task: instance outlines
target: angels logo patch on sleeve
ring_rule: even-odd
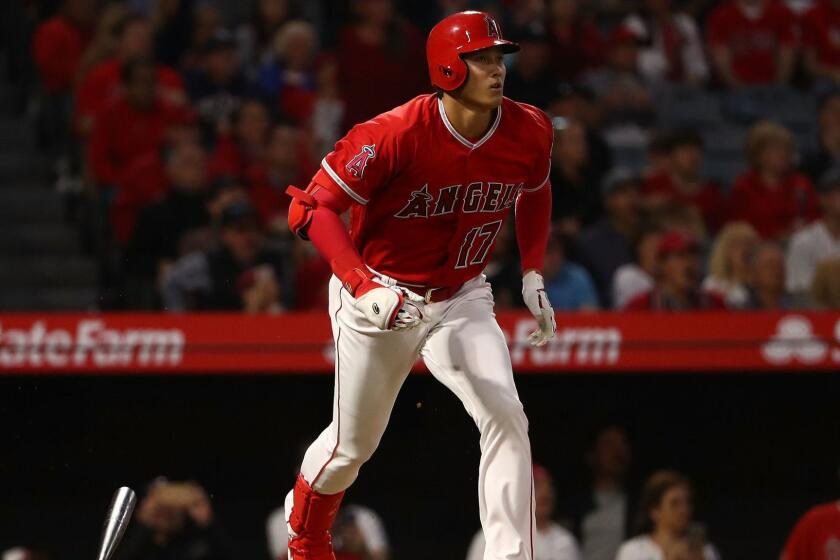
[[[350,174],[357,178],[361,179],[369,160],[374,159],[376,155],[375,148],[375,144],[370,145],[363,145],[361,149],[347,164],[345,168]]]

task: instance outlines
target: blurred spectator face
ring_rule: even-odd
[[[268,112],[264,105],[257,101],[249,101],[244,103],[239,112],[236,124],[236,135],[240,143],[249,146],[263,146],[270,124],[270,120]]]
[[[554,483],[550,474],[544,468],[535,468],[534,481],[535,517],[539,525],[549,521],[554,512],[556,497]]]
[[[120,37],[118,50],[120,58],[124,60],[135,58],[146,58],[152,53],[152,31],[148,22],[141,19],[137,19],[132,21],[124,28]]]
[[[357,0],[355,3],[356,12],[361,20],[366,24],[378,26],[385,26],[394,18],[394,10],[392,0]]]
[[[834,95],[824,101],[819,114],[819,124],[821,129],[825,132],[840,132],[840,95]]]
[[[686,250],[671,252],[661,257],[660,271],[661,275],[662,283],[670,288],[674,293],[682,295],[687,294],[694,290],[698,282],[700,269],[700,261],[699,256],[695,250],[687,249]]]
[[[771,142],[765,146],[759,155],[759,168],[766,173],[777,175],[782,175],[788,172],[792,166],[792,148],[787,142]]]
[[[550,239],[546,249],[543,272],[546,279],[554,279],[560,272],[565,261],[565,256],[563,246],[561,242],[554,238]]]
[[[285,125],[281,125],[274,128],[271,133],[267,150],[267,157],[268,163],[272,168],[279,169],[295,169],[298,163],[298,157],[297,159],[299,137],[298,132],[295,128]]]
[[[785,292],[785,256],[781,249],[777,246],[773,244],[763,244],[757,251],[754,257],[751,271],[752,285],[755,290],[762,293],[773,294],[780,296]]]
[[[200,47],[209,41],[222,25],[222,16],[216,7],[206,4],[200,4],[194,8],[193,18],[194,24],[192,39],[192,45],[195,47]]]
[[[230,46],[215,49],[205,55],[204,62],[204,67],[211,81],[217,84],[226,84],[230,82],[237,73],[239,64],[238,57],[234,48]]]
[[[549,13],[552,20],[559,22],[569,22],[576,19],[578,12],[578,0],[551,0],[549,8]]]
[[[641,268],[652,275],[656,274],[658,257],[658,249],[662,236],[661,232],[645,232],[642,236],[638,243],[637,251],[638,253],[638,263]]]
[[[685,533],[692,519],[693,511],[691,492],[689,488],[683,485],[676,485],[668,489],[664,494],[660,502],[650,513],[654,526],[659,530],[664,530],[671,535],[680,535]]]
[[[503,96],[503,86],[506,74],[506,68],[503,61],[504,57],[500,47],[493,47],[468,54],[463,58],[469,69],[467,81],[458,94],[462,100],[487,110],[494,109],[501,104]]]
[[[825,218],[836,220],[840,219],[840,185],[839,185],[830,191],[822,193],[819,196],[820,204]]]
[[[671,0],[645,0],[644,4],[646,9],[652,14],[658,15],[659,14],[666,14],[670,12],[671,6]]]
[[[97,21],[96,6],[96,0],[65,0],[64,7],[64,12],[70,20],[80,25],[85,26],[93,25]]]
[[[639,189],[637,184],[629,183],[618,187],[606,196],[605,205],[608,212],[612,218],[623,222],[634,222],[638,220],[639,200]]]
[[[620,72],[634,73],[637,71],[638,49],[635,36],[628,30],[619,28],[614,31],[610,41],[610,47],[607,56],[609,66],[614,70]]]
[[[167,162],[166,173],[172,188],[179,192],[188,193],[200,192],[207,187],[206,155],[198,143],[184,143],[174,147]]]
[[[677,146],[671,151],[669,159],[673,172],[680,177],[688,179],[693,179],[699,176],[700,167],[702,163],[703,153],[700,146],[692,144],[683,144]]]
[[[629,466],[631,457],[630,446],[624,430],[617,426],[611,426],[599,433],[592,449],[590,460],[596,475],[615,479],[623,478]]]
[[[297,70],[306,70],[311,64],[316,48],[316,41],[315,30],[310,24],[300,21],[286,23],[276,34],[274,43],[276,56],[284,61],[285,67]]]
[[[566,120],[562,129],[557,131],[554,149],[555,162],[561,162],[573,167],[579,167],[585,164],[589,160],[588,147],[585,130],[579,123]]]
[[[748,256],[758,242],[758,238],[746,233],[744,234],[732,237],[726,249],[726,257],[727,269],[733,273],[735,277],[743,277],[744,273],[748,268],[747,262]]]
[[[165,144],[169,146],[176,146],[185,143],[199,143],[201,138],[200,130],[195,122],[184,121],[174,123],[167,128],[164,140]]]
[[[243,263],[251,263],[255,259],[260,246],[261,238],[255,217],[241,219],[233,223],[228,224],[223,227],[221,236],[222,242],[238,262]]]
[[[133,107],[142,109],[152,107],[156,99],[156,93],[157,77],[155,67],[150,63],[137,63],[130,71],[130,75],[126,77],[125,87],[126,98]]]
[[[289,14],[289,4],[288,0],[259,0],[258,5],[258,9],[260,20],[268,28],[275,27],[287,19]]]

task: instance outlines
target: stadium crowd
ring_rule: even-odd
[[[239,309],[250,312],[324,308],[329,269],[308,245],[291,237],[285,224],[287,184],[305,186],[332,144],[351,126],[429,90],[423,40],[428,27],[448,12],[479,7],[497,14],[506,35],[522,44],[522,51],[510,57],[505,94],[546,109],[556,126],[552,174],[554,232],[547,253],[545,276],[549,296],[558,310],[625,309],[634,310],[839,308],[840,300],[840,96],[834,88],[840,83],[840,1],[710,0],[525,0],[409,2],[390,0],[351,0],[339,2],[199,0],[30,0],[32,60],[37,72],[37,113],[42,147],[55,158],[57,183],[76,195],[75,217],[88,250],[99,259],[102,309]],[[726,120],[746,131],[740,173],[731,177],[706,175],[704,129],[667,120],[661,100],[682,91],[698,91],[717,101]],[[818,102],[810,146],[781,122],[757,109],[768,96],[793,91]],[[509,223],[487,270],[499,307],[520,306],[517,254]],[[623,156],[630,148],[644,153],[628,166]]]

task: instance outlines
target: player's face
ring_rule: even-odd
[[[465,55],[463,59],[469,69],[468,78],[460,94],[462,100],[488,110],[497,108],[502,103],[504,81],[506,73],[503,53],[500,47],[493,47]]]

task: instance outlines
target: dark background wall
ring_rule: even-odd
[[[156,476],[199,480],[211,494],[218,515],[241,550],[240,558],[267,559],[264,521],[291,485],[300,446],[326,425],[330,412],[332,381],[330,376],[106,377],[0,377],[0,549],[29,542],[48,550],[54,560],[94,557],[104,512],[114,488],[125,483],[139,489]],[[683,469],[696,483],[698,516],[725,558],[776,558],[793,521],[812,504],[840,496],[836,475],[840,450],[840,375],[793,373],[774,375],[535,375],[518,377],[520,394],[529,415],[535,457],[555,474],[561,496],[574,492],[586,479],[581,457],[591,428],[606,418],[622,421],[629,431],[635,458],[632,478],[637,482],[657,467]],[[477,432],[457,400],[429,376],[413,376],[407,381],[380,449],[347,496],[349,500],[369,505],[383,514],[397,560],[461,558],[478,523],[476,499]]]

